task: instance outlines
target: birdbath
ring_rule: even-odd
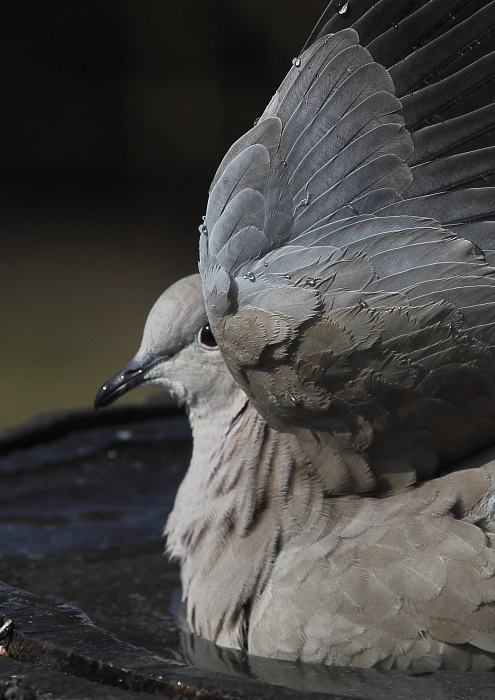
[[[49,691],[67,699],[80,694],[97,698],[146,698],[146,692],[168,697],[245,698],[358,698],[363,700],[433,698],[491,698],[495,692],[495,676],[489,673],[407,672],[315,666],[250,657],[235,650],[220,648],[190,633],[182,620],[179,569],[163,556],[162,529],[191,455],[191,438],[187,419],[175,406],[165,401],[157,404],[114,408],[98,413],[82,410],[43,416],[0,435],[0,615],[0,689],[4,697],[29,699]]]

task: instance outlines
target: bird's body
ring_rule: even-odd
[[[495,552],[493,548],[495,505],[495,453],[480,450],[495,445],[495,240],[495,188],[478,185],[495,170],[495,146],[480,143],[495,126],[493,100],[494,54],[485,55],[495,19],[495,3],[399,2],[355,0],[353,29],[342,28],[343,14],[330,9],[256,126],[231,148],[214,177],[200,243],[200,275],[185,278],[165,292],[150,313],[139,352],[124,370],[101,389],[97,401],[102,406],[140,382],[162,384],[188,405],[194,440],[193,458],[166,527],[168,552],[180,560],[190,628],[215,642],[265,656],[357,666],[486,669],[495,667]]]

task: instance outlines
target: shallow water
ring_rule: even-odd
[[[253,680],[272,686],[282,686],[304,692],[374,700],[435,698],[439,700],[471,698],[493,698],[495,691],[495,674],[417,673],[351,669],[288,663],[259,658],[220,648],[189,633],[181,621],[179,569],[164,558],[161,531],[190,457],[190,431],[185,417],[166,409],[157,409],[157,414],[138,421],[128,422],[129,415],[120,411],[101,413],[107,425],[99,425],[93,414],[83,412],[61,422],[61,417],[18,431],[0,445],[6,455],[0,459],[0,579],[10,585],[82,609],[94,623],[121,640],[143,648],[163,658],[177,660],[207,671],[214,680],[217,673],[236,679],[247,698]]]

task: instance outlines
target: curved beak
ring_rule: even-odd
[[[110,405],[117,399],[132,389],[147,382],[148,375],[148,371],[157,364],[167,359],[166,357],[160,355],[149,354],[138,357],[135,357],[116,374],[104,383],[97,393],[94,402],[94,406],[95,410]]]

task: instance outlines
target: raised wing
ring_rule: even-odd
[[[330,493],[361,492],[376,488],[399,488],[434,475],[439,467],[495,441],[494,361],[495,271],[489,264],[495,239],[495,190],[491,187],[463,188],[495,170],[494,147],[472,148],[495,124],[495,110],[492,102],[495,59],[484,54],[488,33],[495,23],[495,3],[477,3],[484,7],[464,21],[450,17],[454,3],[429,1],[414,13],[405,13],[406,2],[350,2],[367,10],[350,30],[338,27],[347,17],[334,12],[324,31],[340,30],[317,38],[297,60],[256,126],[234,144],[222,162],[213,181],[200,246],[200,268],[208,316],[228,367],[271,426],[296,434]],[[393,4],[392,25],[384,24],[384,11]],[[396,11],[407,14],[399,23]]]

